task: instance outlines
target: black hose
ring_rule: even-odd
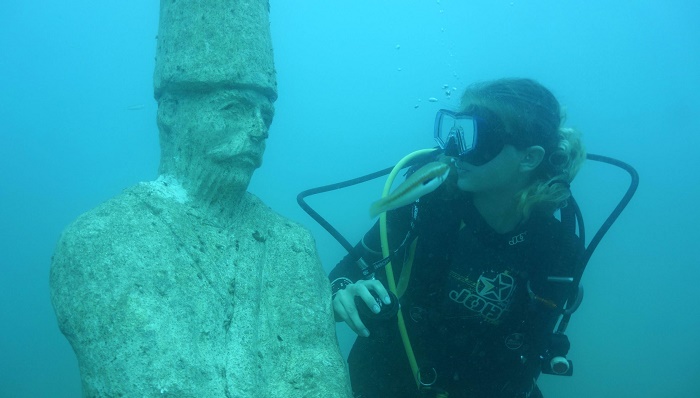
[[[354,247],[348,240],[344,238],[340,232],[336,229],[306,203],[305,198],[309,196],[344,188],[362,183],[387,175],[393,170],[393,166],[366,175],[341,182],[310,189],[300,192],[297,197],[297,202],[301,208],[305,211],[328,232],[350,253],[354,252]],[[427,159],[434,157],[438,150],[426,155],[417,157],[406,165],[406,167],[412,167],[416,165],[421,164]]]
[[[570,320],[571,315],[579,308],[583,297],[583,289],[580,284],[581,279],[587,265],[593,253],[602,239],[620,215],[632,198],[638,187],[639,181],[639,176],[637,172],[633,167],[626,163],[609,157],[593,154],[588,154],[587,159],[616,166],[628,172],[631,178],[629,186],[625,194],[601,226],[585,249],[576,269],[569,298],[567,301],[568,307],[564,309],[562,318],[557,329],[557,333],[563,333],[566,329]],[[583,226],[583,218],[579,208],[574,201],[577,219],[580,224],[580,237],[585,243],[585,230]]]
[[[587,159],[613,165],[623,169],[629,173],[631,178],[630,184],[625,194],[617,205],[593,237],[591,241],[587,246],[581,259],[578,268],[579,272],[574,279],[574,286],[577,286],[582,276],[583,272],[593,253],[604,236],[608,231],[630,201],[638,188],[639,180],[639,176],[636,170],[628,164],[613,158],[594,154],[588,154]]]
[[[375,179],[390,173],[393,168],[392,166],[382,170],[349,180],[306,190],[298,194],[297,199],[298,205],[334,237],[349,253],[353,252],[354,248],[352,244],[340,234],[340,232],[336,229],[306,203],[304,199],[308,196],[344,188]]]

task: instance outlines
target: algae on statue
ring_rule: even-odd
[[[337,346],[328,283],[309,232],[277,214],[246,190],[254,170],[260,166],[277,93],[269,29],[267,1],[206,0],[197,2],[162,1],[154,82],[161,144],[160,176],[154,181],[139,184],[81,216],[66,229],[58,243],[51,269],[51,296],[60,327],[77,354],[85,396],[262,397],[351,397],[343,361]]]

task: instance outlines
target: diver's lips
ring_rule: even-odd
[[[459,173],[457,174],[468,173],[472,170],[473,166],[465,162],[464,162],[459,161],[454,163],[454,169]]]

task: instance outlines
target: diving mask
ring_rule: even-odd
[[[442,109],[437,112],[434,130],[434,137],[440,148],[444,150],[446,156],[456,157],[460,160],[476,166],[480,166],[488,162],[497,156],[503,148],[505,144],[504,136],[501,129],[495,127],[488,119],[478,116],[473,112],[463,112],[459,113]]]

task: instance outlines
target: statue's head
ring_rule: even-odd
[[[166,93],[159,99],[158,118],[161,146],[161,173],[174,175],[186,185],[193,186],[216,184],[224,184],[232,188],[245,190],[255,169],[260,167],[270,125],[274,114],[273,99],[260,90],[249,88],[221,88],[198,92]]]
[[[173,175],[193,194],[216,200],[216,196],[243,192],[247,187],[253,172],[260,165],[274,111],[273,104],[277,96],[275,75],[269,27],[269,8],[267,0],[242,1],[220,0],[209,0],[205,2],[194,2],[187,7],[172,7],[170,2],[161,2],[158,44],[154,80],[155,96],[158,101],[158,123],[161,146],[161,173]]]

